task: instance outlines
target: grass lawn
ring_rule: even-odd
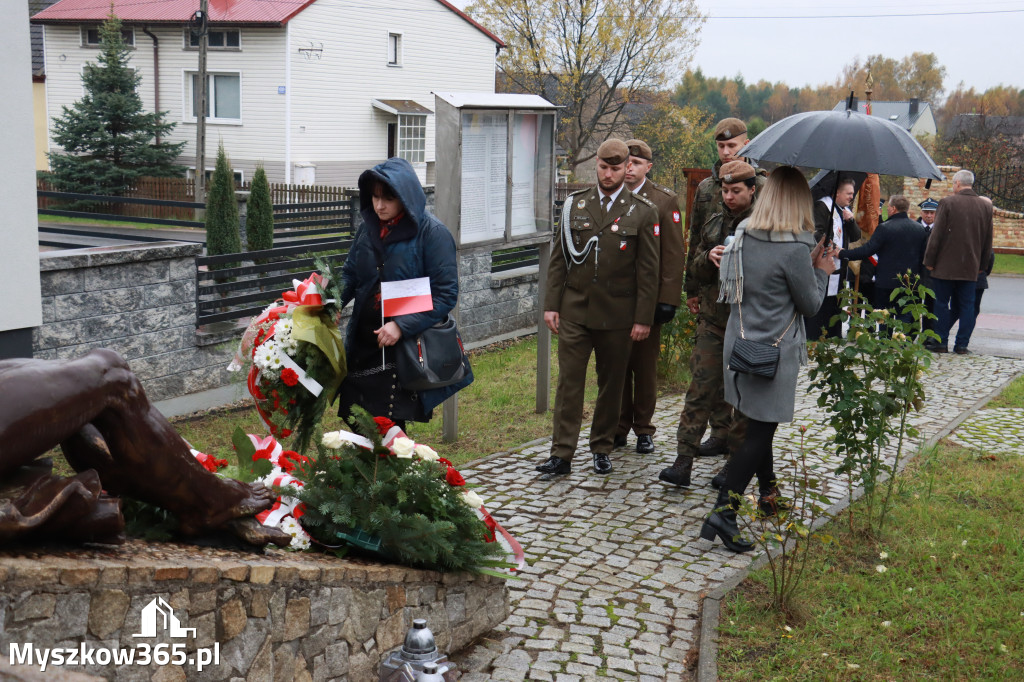
[[[535,410],[537,337],[529,337],[523,340],[471,354],[475,382],[459,393],[459,433],[457,442],[448,444],[441,441],[442,420],[440,407],[435,409],[433,421],[425,424],[413,423],[409,425],[410,437],[430,445],[457,465],[496,452],[512,449],[537,438],[551,436],[551,413],[537,414]],[[176,421],[175,425],[181,434],[199,450],[222,457],[231,452],[230,436],[236,426],[240,426],[248,433],[264,434],[266,430],[252,406],[248,404],[241,410],[216,412],[197,418]],[[584,423],[589,423],[596,394],[596,373],[592,361],[588,374]],[[557,377],[557,339],[552,348],[552,405]],[[341,428],[341,421],[332,413],[328,413],[322,423],[326,431]]]
[[[41,215],[39,215],[39,221],[44,223],[63,224],[71,226],[81,226],[128,227],[142,229],[175,229],[194,230],[198,232],[204,231],[200,228],[191,228],[179,226],[132,222],[127,219],[123,221],[117,220],[104,220],[88,218]]]
[[[1011,274],[1024,275],[1024,255],[1004,254],[995,254],[995,261],[992,274],[996,275],[1003,274]]]
[[[880,540],[851,536],[843,518],[828,530],[838,542],[815,550],[799,593],[797,608],[789,615],[763,610],[770,597],[771,575],[765,569],[756,573],[723,601],[719,653],[719,673],[722,680],[1024,680],[1024,497],[1020,493],[1020,482],[1024,477],[1024,457],[983,455],[945,443],[911,463],[898,482],[887,532]],[[1019,378],[1003,395],[1004,406],[1024,407],[1024,382]]]

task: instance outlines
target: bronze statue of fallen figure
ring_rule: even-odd
[[[176,515],[183,535],[198,535],[223,529],[254,545],[288,545],[292,537],[280,530],[262,526],[254,515],[272,506],[277,496],[260,483],[245,483],[210,473],[193,456],[188,445],[147,398],[140,383],[120,354],[107,349],[97,349],[75,360],[11,359],[0,362],[0,545],[18,539],[46,538],[77,542],[123,543],[124,520],[118,495],[131,497],[163,508]],[[38,458],[58,444],[77,475],[69,478],[56,476]]]

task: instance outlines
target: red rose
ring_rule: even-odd
[[[280,434],[283,439],[292,435],[293,431],[289,429],[283,429]]]
[[[378,417],[380,416],[372,418],[377,426],[380,435],[385,435],[395,424],[392,420],[385,417]]]
[[[280,468],[287,473],[292,473],[298,463],[306,463],[309,461],[307,457],[301,455],[294,451],[283,451],[278,461]]]
[[[281,378],[284,384],[288,386],[295,386],[299,380],[298,374],[292,369],[287,367],[281,371]]]
[[[453,487],[464,486],[466,481],[456,469],[449,467],[446,473],[446,482]]]

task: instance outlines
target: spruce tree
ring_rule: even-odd
[[[121,195],[140,176],[180,177],[185,169],[174,164],[185,143],[153,142],[157,136],[166,137],[176,125],[163,119],[167,112],[145,113],[137,88],[142,76],[130,66],[130,51],[123,40],[120,20],[112,13],[100,28],[101,47],[97,62],[84,65],[82,79],[86,95],[70,107],[62,107],[63,114],[53,120],[53,139],[64,151],[49,154],[55,186],[64,191],[104,195]]]
[[[219,146],[216,166],[208,190],[206,212],[206,235],[208,256],[242,252],[239,225],[239,216],[233,176],[222,142]]]
[[[263,166],[259,165],[256,169],[250,189],[247,212],[246,228],[248,247],[250,251],[266,250],[273,247],[273,212],[270,189]]]

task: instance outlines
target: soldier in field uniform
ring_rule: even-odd
[[[679,486],[689,486],[693,459],[699,452],[700,440],[710,416],[717,414],[724,424],[729,446],[739,446],[745,434],[746,418],[725,401],[724,390],[723,350],[725,331],[730,312],[730,305],[719,302],[719,264],[728,238],[734,235],[738,224],[750,216],[756,196],[756,172],[752,166],[742,161],[735,160],[722,165],[720,174],[723,204],[720,210],[712,215],[697,232],[688,284],[695,285],[699,303],[698,325],[694,347],[690,360],[691,382],[686,394],[677,432],[677,457],[673,465],[660,472],[658,479]]]
[[[684,243],[678,197],[676,193],[651,181],[647,176],[652,167],[653,155],[650,146],[641,140],[634,139],[626,141],[629,151],[625,182],[626,188],[657,206],[661,230],[660,241],[660,272],[658,296],[654,320],[650,335],[644,341],[634,342],[625,379],[618,429],[615,438],[615,447],[625,446],[628,433],[632,429],[637,436],[636,451],[642,454],[654,452],[653,436],[655,432],[653,421],[657,395],[657,362],[660,350],[661,325],[672,319],[681,300],[684,265]]]
[[[721,168],[732,160],[743,160],[755,169],[757,190],[763,186],[767,173],[750,160],[736,158],[736,153],[748,143],[747,128],[742,120],[735,118],[724,118],[714,128],[714,138],[719,159],[712,168],[712,175],[701,182],[696,191],[689,218],[689,240],[687,254],[685,290],[687,307],[694,316],[699,313],[698,295],[699,281],[693,273],[695,255],[703,226],[714,214],[723,210]],[[699,445],[699,456],[711,456],[728,453],[727,434],[731,418],[731,407],[722,398],[720,403],[710,414],[711,433],[708,439]],[[705,431],[702,427],[700,436]]]
[[[624,379],[632,343],[648,337],[653,321],[659,286],[659,226],[656,208],[647,200],[630,192],[624,185],[629,150],[623,141],[611,138],[601,145],[597,154],[598,187],[570,194],[565,203],[561,223],[554,237],[544,304],[544,322],[558,338],[559,375],[554,411],[551,456],[535,469],[546,475],[569,474],[581,427],[587,366],[592,352],[596,357],[598,391],[590,437],[595,473],[608,474],[613,469],[609,458],[618,421]]]

